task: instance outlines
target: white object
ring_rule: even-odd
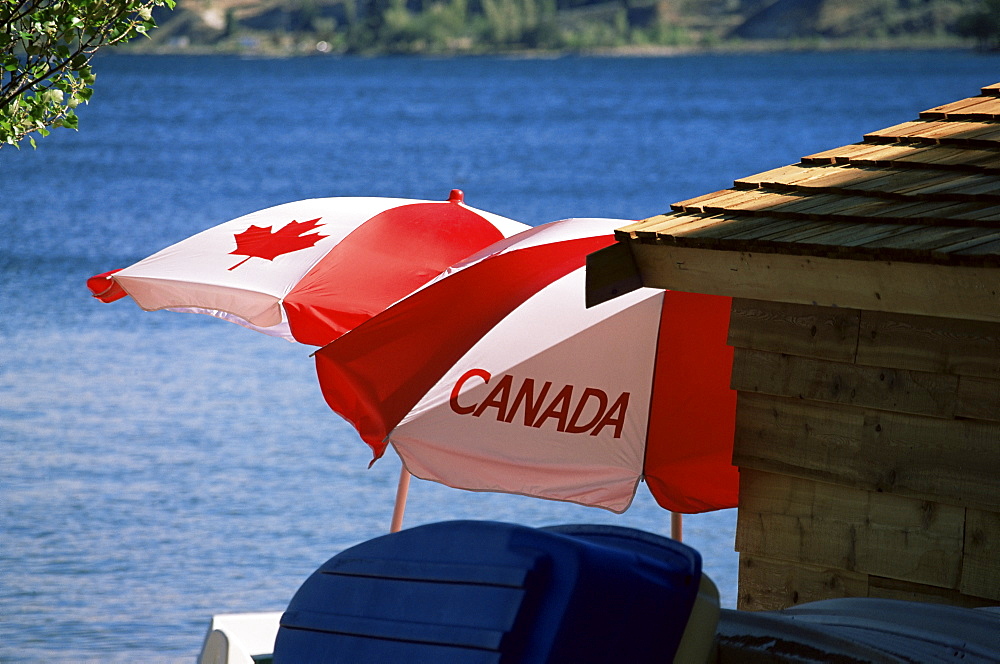
[[[282,611],[229,614],[221,614],[213,616],[198,660],[198,664],[254,664],[256,658],[269,657],[272,653]]]

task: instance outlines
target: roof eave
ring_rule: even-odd
[[[642,286],[751,299],[996,322],[1000,322],[1000,273],[993,267],[853,258],[834,258],[814,255],[703,248],[668,242],[643,242],[636,238],[620,238],[618,243],[587,258],[587,284],[588,307]]]

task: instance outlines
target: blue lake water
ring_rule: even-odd
[[[1000,79],[1000,60],[962,52],[876,52],[656,58],[250,59],[215,57],[100,57],[96,93],[81,113],[80,132],[57,130],[34,150],[0,149],[0,584],[0,662],[193,662],[212,613],[282,609],[298,586],[323,561],[347,546],[387,531],[399,466],[391,454],[368,470],[369,450],[322,402],[307,349],[201,316],[141,312],[129,300],[106,306],[90,298],[83,282],[92,274],[124,266],[192,233],[256,209],[307,197],[365,195],[444,199],[452,187],[464,189],[468,204],[533,224],[574,216],[647,217],[667,210],[670,203],[730,186],[733,179],[797,161],[804,155],[860,140],[865,132],[916,118],[923,109],[968,96]],[[489,518],[539,525],[572,522],[614,523],[667,534],[670,519],[641,486],[634,506],[624,515],[519,497],[462,492],[414,480],[405,525],[455,518]],[[699,550],[728,607],[736,602],[735,510],[686,517],[685,540]]]

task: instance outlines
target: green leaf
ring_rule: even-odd
[[[103,46],[146,34],[155,26],[151,11],[158,6],[176,7],[175,0],[23,0],[0,0],[0,91],[10,93],[14,79],[36,82],[0,107],[0,144],[17,145],[26,138],[36,148],[36,137],[49,135],[49,127],[78,128],[79,120],[73,109],[91,98],[96,77],[90,64],[90,55]],[[25,7],[31,8],[23,17],[12,21],[13,12]],[[87,52],[80,52],[82,43],[87,43]]]

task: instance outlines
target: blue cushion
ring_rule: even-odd
[[[453,521],[426,525],[370,540],[334,556],[310,576],[294,596],[282,618],[273,654],[276,663],[341,662],[422,662],[467,664],[493,662],[623,662],[670,661],[679,643],[696,596],[701,575],[701,558],[695,550],[669,539],[631,529],[609,526],[564,526],[542,529],[489,521]]]

